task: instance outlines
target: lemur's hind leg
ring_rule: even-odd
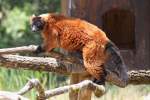
[[[105,69],[103,65],[106,59],[106,56],[104,52],[104,48],[102,47],[94,41],[89,42],[88,45],[87,43],[83,49],[83,57],[84,65],[87,71],[96,79],[93,81],[99,84],[103,84],[105,83],[105,79],[106,75]]]
[[[82,89],[79,91],[71,91],[73,90],[69,91],[69,100],[91,100],[92,92],[91,90],[87,89]],[[72,74],[70,77],[70,84],[76,84],[82,81],[88,79],[89,80],[93,79],[90,77],[92,76],[87,73],[81,73],[79,74]],[[69,56],[72,56],[77,58],[80,59],[80,63],[84,63],[83,62],[82,52],[78,51],[74,51],[76,52],[67,52],[68,57]]]

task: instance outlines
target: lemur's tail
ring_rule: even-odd
[[[118,48],[117,47],[114,43],[110,41],[110,42],[106,44],[106,49],[105,47],[106,52],[110,55],[109,56],[105,64],[104,64],[106,72],[107,73],[106,80],[112,82],[112,83],[121,87],[125,87],[127,85],[128,79],[127,69],[123,59]]]

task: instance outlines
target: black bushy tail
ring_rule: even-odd
[[[107,79],[114,84],[119,86],[121,87],[125,87],[127,84],[128,80],[127,69],[123,59],[118,48],[117,47],[114,43],[110,41],[110,42],[106,44],[106,46],[105,50],[109,55],[108,59],[107,60],[104,65],[106,67],[104,67],[107,73]]]

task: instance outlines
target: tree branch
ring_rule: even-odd
[[[37,46],[35,45],[31,45],[27,46],[23,46],[19,47],[9,48],[0,49],[0,55],[5,54],[11,54],[15,53],[28,52],[32,52],[36,50]]]
[[[130,71],[128,72],[129,78],[129,84],[135,84],[133,85],[144,84],[150,84],[150,70],[133,70],[135,71]]]
[[[3,67],[12,68],[16,68],[20,67],[20,68],[32,70],[43,71],[53,72],[70,74],[71,73],[78,73],[85,72],[85,70],[81,63],[82,62],[78,59],[73,57],[66,57],[59,53],[53,52],[47,55],[52,56],[50,57],[29,57],[25,56],[11,55],[5,55],[3,54],[8,54],[26,52],[34,52],[36,50],[37,46],[33,45],[29,45],[31,46],[25,46],[12,48],[8,48],[0,49],[0,65]],[[52,57],[53,57],[54,58],[50,58]]]
[[[82,66],[81,64],[73,63],[72,62],[62,58],[62,57],[55,59],[56,58],[44,57],[46,58],[42,57],[29,57],[25,56],[11,55],[1,55],[0,58],[0,66],[3,67],[18,69],[19,68],[31,70],[44,71],[53,72],[70,74],[71,73],[77,73],[84,72],[85,70]]]
[[[67,86],[61,87],[58,88],[53,90],[49,90],[45,92],[46,96],[46,98],[47,98],[57,95],[64,93],[65,93],[71,90],[76,91],[80,91],[82,89],[87,88],[93,91],[95,91],[93,92],[99,96],[103,95],[105,92],[105,87],[102,85],[98,85],[89,80],[85,80],[81,82],[80,83]]]
[[[29,80],[23,88],[18,92],[16,93],[19,95],[23,95],[29,91],[33,88],[35,88],[38,93],[37,100],[45,100],[46,98],[45,97],[45,93],[44,89],[38,79],[33,79]]]
[[[3,91],[0,91],[0,100],[29,100],[29,99],[15,93]]]
[[[0,99],[3,98],[3,100],[5,99],[6,100],[6,99],[9,100],[30,100],[26,98],[21,96],[22,95],[23,95],[28,92],[32,89],[35,88],[38,93],[37,100],[45,100],[51,97],[65,93],[71,90],[74,91],[80,91],[82,89],[87,88],[94,92],[97,96],[102,96],[105,92],[105,87],[101,85],[98,85],[89,80],[85,80],[77,84],[75,84],[67,86],[60,87],[55,89],[51,90],[44,91],[44,89],[41,85],[39,81],[36,79],[33,79],[29,80],[25,86],[18,92],[14,93],[8,92],[0,91]]]

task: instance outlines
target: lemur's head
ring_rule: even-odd
[[[45,23],[49,23],[48,25],[50,26],[50,24],[52,25],[56,22],[62,20],[66,18],[65,16],[54,13],[48,13],[46,14],[42,14],[38,16],[32,15],[30,18],[30,20],[31,28],[33,32],[42,31],[47,24]]]
[[[43,30],[49,15],[50,14],[44,14],[42,15],[37,16],[33,15],[31,16],[30,19],[31,28],[33,32],[42,31]]]

